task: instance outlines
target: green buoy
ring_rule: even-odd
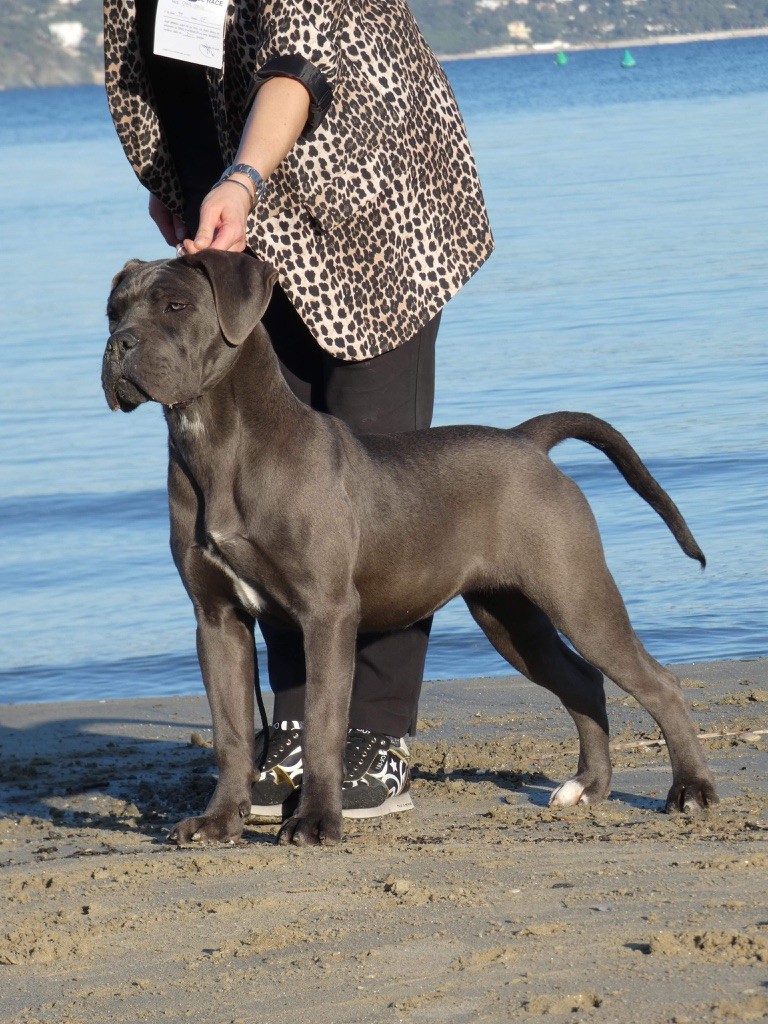
[[[559,66],[565,66],[568,62],[568,58],[565,52],[559,51],[556,56],[555,63]]]
[[[636,62],[631,53],[628,49],[625,49],[621,62],[621,68],[631,68],[636,66]]]

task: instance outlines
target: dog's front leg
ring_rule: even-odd
[[[213,795],[202,816],[182,820],[170,833],[169,840],[176,843],[229,841],[239,837],[251,805],[251,788],[255,772],[254,705],[255,657],[252,622],[245,615],[229,605],[221,605],[213,609],[197,609],[197,646],[200,665],[212,714],[215,756],[220,771],[219,780]]]
[[[304,748],[305,760],[300,802],[296,814],[284,823],[279,835],[279,842],[285,844],[292,842],[298,845],[337,844],[342,838],[342,814],[341,801],[344,766],[344,753],[354,666],[356,637],[359,618],[356,610],[343,612],[331,619],[316,620],[303,625],[307,678],[304,721]]]

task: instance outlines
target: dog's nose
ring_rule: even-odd
[[[111,336],[107,348],[109,352],[112,356],[119,356],[133,348],[139,343],[139,339],[129,331],[120,331]]]

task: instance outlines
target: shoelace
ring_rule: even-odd
[[[383,750],[389,746],[390,741],[388,737],[351,730],[348,738],[346,763],[348,773],[362,769],[374,748],[378,747]]]
[[[268,770],[281,762],[284,756],[294,745],[301,735],[300,730],[293,730],[287,731],[271,725],[267,741],[267,747],[268,751],[263,770]],[[262,738],[263,744],[263,730],[256,736]]]
[[[347,773],[363,770],[374,749],[386,750],[392,741],[389,737],[350,729],[345,757]],[[300,740],[301,730],[296,729],[288,731],[271,725],[267,741],[267,757],[262,770],[266,772],[281,762],[285,754]],[[262,742],[264,734],[262,729],[257,735],[257,743],[260,738]],[[258,760],[263,752],[263,745]]]

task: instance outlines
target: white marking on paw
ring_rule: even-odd
[[[549,805],[554,806],[563,807],[574,806],[578,804],[588,804],[589,800],[584,791],[584,786],[574,778],[566,781],[553,791],[549,800]]]

